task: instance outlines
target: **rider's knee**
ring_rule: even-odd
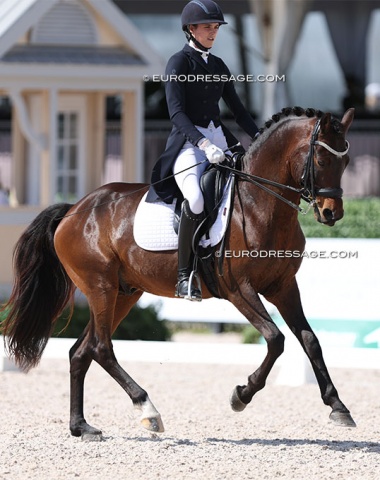
[[[203,212],[204,206],[204,201],[203,196],[201,192],[197,193],[199,194],[195,194],[190,197],[192,198],[188,198],[189,206],[191,211],[195,214],[199,214]]]

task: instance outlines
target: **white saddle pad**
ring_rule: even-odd
[[[167,204],[163,202],[149,203],[145,201],[147,193],[142,198],[136,212],[133,230],[134,238],[136,242],[141,248],[151,251],[176,250],[178,247],[178,237],[173,228],[173,222],[175,214],[176,199],[172,204]],[[217,245],[222,239],[226,229],[231,197],[231,185],[229,180],[226,185],[222,201],[219,207],[217,219],[209,231],[209,238],[202,237],[199,244],[204,247]]]

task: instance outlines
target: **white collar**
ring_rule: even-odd
[[[191,47],[198,52],[201,53],[202,58],[203,58],[206,63],[208,62],[208,57],[210,52],[201,50],[197,47],[196,46],[192,40],[189,41],[189,46]]]

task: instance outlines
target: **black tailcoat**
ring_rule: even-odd
[[[189,141],[195,146],[204,135],[194,126],[207,127],[212,120],[216,127],[221,126],[225,135],[229,148],[239,142],[234,136],[223,124],[220,119],[219,100],[223,99],[233,114],[238,125],[253,139],[258,130],[257,126],[237,95],[229,69],[219,57],[209,54],[208,63],[203,60],[201,53],[186,44],[183,49],[169,59],[164,77],[166,98],[170,117],[173,127],[169,136],[164,153],[160,156],[153,169],[151,179],[152,185],[172,174],[172,167],[185,142]],[[180,193],[174,178],[172,177],[150,187],[147,199],[149,203],[160,199],[167,203],[171,203]]]

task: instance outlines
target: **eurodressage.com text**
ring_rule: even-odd
[[[221,255],[225,258],[298,258],[325,259],[351,259],[353,258],[358,259],[358,251],[354,252],[346,251],[314,251],[282,250],[226,250],[222,252],[218,249],[214,255],[219,258]]]
[[[266,75],[249,75],[251,74],[244,75],[240,74],[236,75],[216,74],[187,74],[189,75],[181,74],[177,75],[175,74],[165,75],[156,74],[151,76],[146,75],[142,76],[144,81],[163,82],[228,82],[232,81],[237,82],[263,83],[264,82],[286,82],[286,75],[281,75],[268,74]]]

